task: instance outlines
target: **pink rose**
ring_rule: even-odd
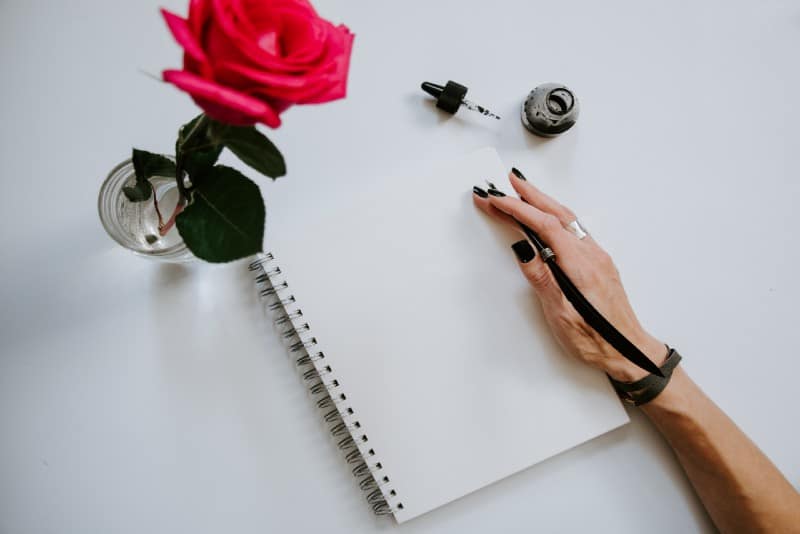
[[[335,26],[319,16],[307,0],[191,0],[188,20],[162,9],[163,15],[174,37],[184,50],[184,70],[164,70],[163,79],[189,93],[197,104],[211,117],[222,122],[237,125],[252,125],[259,122],[276,129],[281,123],[279,114],[294,104],[321,103],[345,97],[349,62],[354,36],[345,25]]]

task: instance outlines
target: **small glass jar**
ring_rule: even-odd
[[[140,202],[130,202],[123,192],[123,186],[134,186],[136,179],[133,165],[130,159],[116,166],[109,174],[100,189],[98,200],[99,215],[103,226],[112,239],[125,248],[139,255],[165,262],[173,263],[195,261],[196,257],[188,249],[174,225],[162,236],[159,230],[159,210],[165,222],[171,216],[178,202],[179,194],[174,177],[152,177],[150,181],[153,187],[153,193],[148,200]]]

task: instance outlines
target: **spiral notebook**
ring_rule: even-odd
[[[487,148],[429,172],[404,171],[372,184],[348,205],[335,206],[330,213],[305,214],[293,223],[292,235],[272,236],[272,251],[251,264],[261,291],[313,397],[375,513],[394,516],[398,522],[406,521],[495,482],[628,422],[628,418],[605,376],[564,355],[547,330],[534,294],[520,273],[509,245],[520,237],[480,214],[471,201],[471,187],[489,180],[505,184],[507,171],[494,149]]]

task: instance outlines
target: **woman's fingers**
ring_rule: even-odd
[[[522,240],[514,243],[511,247],[517,258],[522,272],[534,288],[541,300],[550,305],[555,305],[561,302],[561,293],[553,276],[549,269],[544,263],[527,240]],[[490,200],[491,197],[485,189],[475,186],[473,190],[473,199],[476,206],[496,220],[506,224],[515,229],[519,228],[517,223],[512,216],[494,206]]]
[[[528,226],[538,234],[555,250],[568,246],[570,234],[563,228],[559,219],[554,215],[546,212],[519,199],[510,197],[495,189],[488,189],[489,196],[487,200],[497,209],[514,219]]]
[[[534,249],[528,240],[524,239],[510,245],[516,256],[523,274],[533,287],[541,300],[548,306],[555,306],[561,303],[562,297],[560,290],[550,270],[536,253]]]
[[[512,186],[523,200],[544,212],[556,216],[563,227],[577,219],[572,211],[541,191],[529,182],[519,170],[513,168],[509,175],[509,180]]]
[[[489,196],[486,190],[480,187],[476,186],[473,189],[473,198],[474,204],[491,217],[499,222],[506,224],[513,228],[518,228],[518,226],[512,218],[492,205],[488,198]]]

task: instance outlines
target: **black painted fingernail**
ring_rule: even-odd
[[[521,263],[527,263],[534,259],[536,254],[535,251],[531,245],[527,240],[521,240],[511,245],[511,247]]]
[[[525,177],[517,168],[513,167],[512,166],[511,172],[519,179],[524,180],[522,181],[527,181]]]
[[[496,197],[502,197],[506,196],[505,193],[494,188],[490,188],[487,193]]]
[[[488,180],[486,180],[486,182],[489,187],[489,188],[496,189],[496,188],[495,184]]]
[[[480,187],[474,186],[473,189],[473,193],[477,195],[482,198],[488,198],[488,193]]]

